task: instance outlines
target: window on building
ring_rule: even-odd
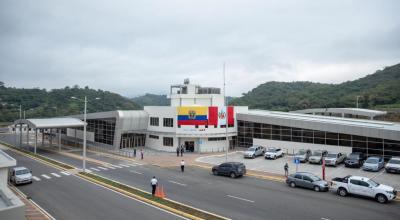
[[[153,126],[159,126],[159,118],[157,117],[150,117],[150,125]]]
[[[149,138],[154,139],[159,139],[159,136],[153,135],[149,135]]]
[[[163,137],[163,145],[166,146],[173,146],[173,138],[171,137]]]
[[[173,127],[173,118],[163,118],[163,126],[166,127]]]
[[[213,138],[208,138],[208,141],[221,141],[226,140],[226,137],[211,137]]]

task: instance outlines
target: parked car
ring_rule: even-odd
[[[363,164],[364,160],[365,162],[366,156],[361,152],[354,152],[349,154],[344,163],[345,163],[345,167],[355,167],[360,168]]]
[[[27,183],[32,183],[32,173],[28,168],[24,167],[14,167],[9,170],[9,178],[10,182],[15,184],[15,185]]]
[[[312,154],[309,158],[309,163],[320,164],[322,164],[322,161],[325,156],[326,156],[327,152],[326,150],[317,150],[312,153]]]
[[[258,156],[262,156],[265,152],[265,148],[261,146],[251,146],[253,147],[249,147],[244,153],[244,158],[253,158],[253,159]]]
[[[328,182],[319,178],[319,177],[311,173],[305,172],[296,172],[296,173],[289,175],[286,180],[286,183],[293,188],[298,186],[299,187],[308,188],[318,192],[321,191],[328,191],[329,187]]]
[[[283,157],[283,153],[282,149],[278,148],[268,148],[265,154],[265,159],[275,159],[279,157]]]
[[[382,157],[374,156],[370,156],[372,157],[368,157],[366,161],[364,163],[362,167],[363,170],[368,171],[377,171],[381,170],[384,166],[384,161]]]
[[[397,193],[394,188],[386,185],[380,184],[370,179],[365,177],[355,176],[347,176],[343,178],[336,177],[336,178],[332,179],[331,185],[333,190],[337,192],[338,195],[342,196],[346,196],[349,194],[358,195],[367,197],[374,198],[380,203],[385,203],[392,200],[396,198]]]
[[[385,169],[387,173],[400,173],[400,157],[392,157],[387,163],[385,167]]]
[[[301,162],[308,162],[309,158],[311,155],[311,150],[309,149],[301,149],[295,154],[295,158],[296,158]]]
[[[325,164],[328,166],[337,166],[339,164],[343,163],[346,158],[346,154],[342,153],[338,152],[340,153],[328,153],[325,158]]]
[[[246,168],[244,164],[239,162],[227,162],[216,166],[212,167],[212,173],[215,175],[220,175],[229,176],[232,178],[234,178],[245,175],[246,173]]]

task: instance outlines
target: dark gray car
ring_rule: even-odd
[[[311,150],[309,149],[301,149],[295,154],[295,158],[297,158],[300,162],[304,163],[302,162],[306,162],[308,161],[310,156],[311,156]]]
[[[230,176],[231,178],[235,178],[239,176],[242,176],[246,174],[246,168],[244,164],[239,162],[227,162],[213,167],[212,169],[212,173],[215,175],[219,175]]]
[[[321,179],[317,176],[311,173],[305,172],[298,172],[293,174],[292,174],[287,177],[286,182],[289,186],[294,187],[300,187],[312,189],[317,192],[322,191],[328,191],[329,189],[328,182]]]

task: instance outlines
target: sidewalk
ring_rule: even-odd
[[[24,194],[15,188],[14,187],[10,187],[10,188],[20,199],[26,206],[25,209],[25,218],[28,220],[49,220],[53,219],[49,217],[40,210],[39,207],[34,204],[33,203],[30,199],[29,201]]]

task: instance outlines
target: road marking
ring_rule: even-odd
[[[40,181],[40,178],[36,177],[37,176],[32,176],[32,178],[36,181]]]
[[[252,203],[256,202],[251,200],[250,200],[238,197],[230,195],[226,195],[229,197],[244,201]]]
[[[41,176],[47,179],[51,179],[52,178],[44,174],[41,175]]]
[[[118,168],[122,168],[122,167],[117,165],[111,164],[111,166]]]
[[[183,186],[188,186],[185,184],[181,183],[169,180],[168,182],[172,183]]]
[[[331,220],[329,218],[325,218],[321,217],[321,220]]]
[[[67,176],[68,176],[70,175],[71,174],[65,171],[61,171],[61,173]]]
[[[93,173],[92,172],[90,169],[85,169],[85,172],[89,173]]]
[[[135,171],[131,170],[128,172],[139,174],[144,174],[136,171]]]
[[[384,168],[382,171],[370,178],[371,179],[373,179],[383,174],[384,172]]]
[[[56,173],[51,173],[51,175],[52,175],[59,178],[60,177],[62,177]]]
[[[109,169],[99,166],[98,167],[98,168],[103,170],[107,170]]]
[[[131,167],[129,165],[121,164],[119,164],[119,166],[126,167]]]
[[[93,167],[89,168],[95,171],[101,171],[98,169]]]
[[[117,169],[116,168],[110,165],[108,165],[107,168],[115,170],[113,169]]]

